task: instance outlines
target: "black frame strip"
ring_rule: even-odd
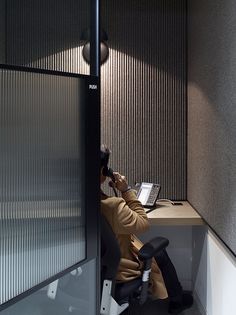
[[[61,71],[44,69],[38,68],[28,67],[16,65],[0,64],[0,69],[5,70],[19,71],[26,72],[36,73],[43,74],[53,75],[69,77],[82,78],[86,79],[87,78],[93,77],[92,75],[78,74],[79,73],[65,72]]]

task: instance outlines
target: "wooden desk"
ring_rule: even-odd
[[[151,225],[203,225],[205,224],[203,220],[200,216],[194,209],[187,201],[182,201],[180,202],[184,204],[182,205],[172,205],[171,203],[167,202],[158,202],[156,208],[150,212],[147,213],[149,220]]]

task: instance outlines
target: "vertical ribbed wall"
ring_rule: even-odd
[[[31,288],[52,276],[77,263],[85,258],[85,232],[82,186],[82,175],[83,167],[81,163],[84,149],[81,145],[84,135],[80,126],[84,119],[81,115],[83,104],[80,99],[84,98],[82,84],[83,79],[35,73],[19,72],[8,70],[0,70],[0,217],[0,304]]]
[[[89,74],[89,67],[82,58],[82,46],[81,35],[84,30],[89,27],[90,19],[90,1],[84,0],[12,0],[6,0],[6,25],[7,31],[6,54],[6,63],[35,67],[43,69],[47,69],[84,74]]]
[[[109,59],[101,68],[102,109],[101,113],[102,123],[102,137],[101,141],[107,143],[112,149],[112,160],[113,167],[126,174],[131,183],[143,181],[159,182],[162,186],[161,196],[176,199],[186,199],[186,193],[186,13],[186,0],[151,0],[147,1],[139,0],[101,0],[101,6],[102,26],[108,34]],[[88,7],[89,1],[67,0],[34,1],[34,7],[31,0],[8,0],[7,5],[7,33],[9,39],[7,43],[7,63],[30,65],[36,67],[83,73],[88,74],[89,68],[82,58],[82,44],[80,40],[81,33],[88,25]]]
[[[176,199],[186,199],[186,193],[186,0],[180,0],[151,0],[147,1],[139,0],[102,0],[102,26],[108,34],[109,60],[101,67],[102,89],[102,122],[101,126],[102,134],[102,141],[110,146],[112,153],[111,163],[112,167],[126,174],[130,183],[145,181],[158,182],[162,185],[161,196]]]

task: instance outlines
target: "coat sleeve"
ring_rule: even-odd
[[[149,222],[146,213],[141,204],[137,198],[135,192],[131,190],[127,191],[128,192],[122,194],[122,198],[113,197],[111,201],[111,205],[112,209],[109,211],[113,211],[112,220],[112,225],[115,233],[120,234],[137,234],[143,232],[149,228]]]

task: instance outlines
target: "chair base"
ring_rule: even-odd
[[[101,306],[100,310],[100,314],[103,315],[118,315],[122,313],[129,305],[129,303],[125,303],[121,305],[118,304],[114,299],[111,294],[112,282],[113,281],[108,280],[104,280],[102,294]]]

